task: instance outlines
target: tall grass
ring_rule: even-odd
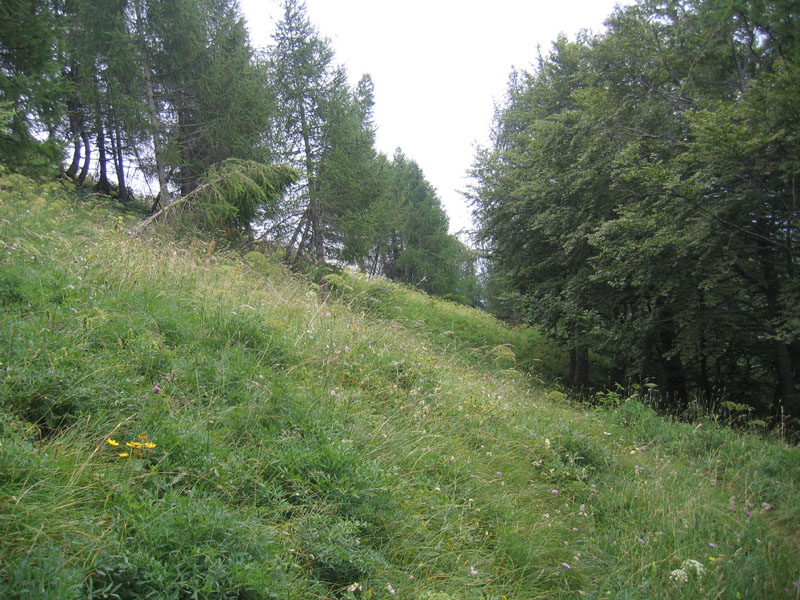
[[[133,240],[124,233],[140,218],[98,198],[78,200],[73,189],[2,175],[0,187],[0,598],[418,598],[430,600],[560,598],[798,598],[800,452],[778,440],[735,432],[708,421],[699,426],[665,420],[633,399],[614,408],[582,409],[546,385],[562,354],[531,331],[505,327],[484,314],[398,286],[341,272],[321,287],[291,275],[269,259],[222,250],[205,238],[161,227]]]

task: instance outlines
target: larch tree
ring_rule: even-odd
[[[372,100],[371,83],[366,78],[355,92],[348,86],[346,70],[334,64],[334,53],[329,41],[321,37],[308,18],[305,4],[297,0],[285,0],[283,18],[275,31],[267,68],[274,92],[276,113],[270,140],[278,156],[301,171],[304,176],[278,225],[283,225],[287,259],[294,261],[306,253],[316,262],[348,255],[354,248],[353,228],[347,226],[358,212],[366,209],[374,193],[369,182],[374,178],[374,135],[371,120]]]

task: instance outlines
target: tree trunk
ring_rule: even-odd
[[[307,217],[307,212],[304,212],[301,217],[295,229],[288,245],[287,246],[284,258],[285,262],[290,262],[291,257],[294,246],[297,239],[305,224]]]
[[[75,180],[77,175],[81,160],[81,143],[79,134],[76,132],[73,136],[73,151],[72,160],[69,167],[65,173],[68,178]]]
[[[577,352],[575,348],[569,348],[569,360],[567,373],[565,377],[565,384],[571,387],[574,380],[577,366]]]
[[[119,121],[115,119],[114,124],[114,129],[109,132],[112,144],[112,149],[114,157],[115,169],[117,175],[118,185],[118,197],[120,201],[124,203],[130,200],[126,183],[123,158],[122,145],[122,139]]]
[[[311,228],[311,222],[310,218],[306,219],[305,226],[298,244],[296,253],[292,264],[296,265],[300,257],[308,235]]]
[[[195,153],[196,124],[198,120],[196,112],[196,101],[191,91],[184,87],[181,102],[182,106],[178,111],[178,136],[177,140],[181,161],[179,173],[179,183],[182,196],[186,196],[196,189],[201,175],[198,171]]]
[[[370,269],[370,277],[376,277],[377,273],[379,261],[381,254],[381,246],[379,242],[375,249],[374,260],[372,261],[372,265]]]
[[[312,246],[314,251],[314,257],[316,262],[324,262],[324,242],[319,208],[316,202],[312,202],[310,206],[310,217],[309,221],[311,225]]]
[[[666,312],[662,314],[663,325],[659,328],[658,362],[659,370],[661,375],[658,382],[665,400],[669,406],[677,406],[682,402],[688,402],[688,390],[683,365],[678,355],[673,355],[673,350],[677,339],[674,321],[670,313]]]
[[[154,213],[156,208],[159,204],[164,209],[169,203],[169,194],[165,167],[163,161],[161,134],[161,125],[158,115],[158,108],[155,100],[154,89],[152,83],[152,76],[147,58],[147,49],[144,40],[141,0],[136,0],[134,7],[136,16],[137,38],[139,46],[139,55],[144,78],[148,109],[157,175],[159,184],[159,194],[150,211]]]
[[[77,179],[77,183],[82,185],[87,178],[90,166],[90,148],[89,135],[84,124],[81,129],[81,139],[83,143],[84,153],[84,162]]]
[[[795,385],[792,360],[788,344],[776,340],[775,345],[776,362],[778,377],[778,389],[781,401],[785,412],[788,416],[795,417],[800,417],[800,394],[797,390]]]
[[[105,146],[105,132],[101,117],[98,110],[97,124],[97,142],[98,150],[99,172],[99,177],[94,190],[104,194],[110,194],[111,188],[107,174],[107,160]]]
[[[566,383],[569,387],[578,388],[588,387],[589,383],[589,357],[588,346],[584,345],[580,345],[569,350],[569,364],[566,379]]]
[[[70,165],[66,172],[66,176],[75,181],[80,166],[81,158],[81,149],[80,126],[77,116],[70,110],[69,118],[70,126],[70,130],[73,140],[74,145],[73,150],[72,160]]]
[[[311,229],[312,243],[316,261],[320,262],[324,261],[324,242],[322,228],[319,202],[318,201],[313,166],[312,150],[310,140],[310,133],[304,106],[301,100],[300,105],[300,115],[302,134],[304,144],[306,171],[306,175],[308,182],[309,202],[308,207],[309,221]]]

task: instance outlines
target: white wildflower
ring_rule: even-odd
[[[705,569],[701,563],[692,559],[687,559],[682,562],[681,567],[670,572],[669,577],[670,581],[679,584],[687,583],[692,570],[699,579],[704,575]]]
[[[387,589],[390,594],[393,595],[395,594],[395,591],[391,584],[392,583],[387,582]]]
[[[686,571],[682,569],[676,569],[670,572],[669,577],[670,581],[677,583],[684,583],[688,582],[688,575]]]
[[[692,559],[684,560],[681,566],[681,569],[687,572],[693,569],[698,577],[702,577],[704,574],[704,569],[703,565],[699,562]]]
[[[362,591],[363,588],[361,584],[357,582],[355,582],[348,587],[347,586],[346,591],[353,593],[357,591]]]

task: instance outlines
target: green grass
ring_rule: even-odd
[[[729,430],[709,420],[694,425],[663,419],[634,399],[612,408],[581,408],[548,385],[564,354],[529,329],[506,327],[484,314],[395,285],[340,272],[323,287],[292,276],[272,261],[221,249],[199,234],[159,227],[134,240],[125,234],[141,216],[58,184],[41,185],[0,173],[0,598],[23,598],[403,598],[428,600],[584,598],[799,598],[800,451],[778,439]],[[669,578],[689,558],[703,565],[702,577],[688,565],[685,584]]]

